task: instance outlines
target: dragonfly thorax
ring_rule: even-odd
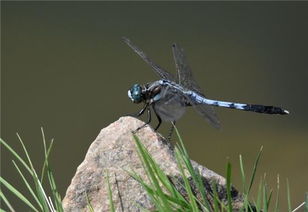
[[[141,85],[137,84],[135,84],[130,88],[132,89],[128,90],[128,95],[131,100],[135,103],[139,103],[143,101],[144,99],[143,93],[142,90],[143,90]]]

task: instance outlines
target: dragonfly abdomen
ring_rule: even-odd
[[[250,104],[246,104],[248,105],[244,106],[244,110],[249,111],[258,112],[258,113],[275,114],[279,114],[283,115],[288,114],[290,113],[288,111],[283,109],[279,107],[271,106],[258,105]]]
[[[198,104],[206,104],[219,107],[223,107],[233,109],[256,112],[260,113],[271,114],[279,114],[283,115],[285,114],[289,114],[289,112],[279,107],[251,104],[247,104],[230,102],[214,100],[208,99],[192,91],[189,91],[189,96]]]

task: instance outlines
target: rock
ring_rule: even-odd
[[[112,192],[112,197],[116,211],[140,211],[140,205],[150,210],[155,208],[144,190],[137,181],[130,176],[127,171],[133,171],[146,179],[144,170],[137,153],[135,142],[131,132],[143,124],[143,122],[137,119],[130,117],[123,117],[102,130],[90,147],[84,160],[77,169],[75,176],[74,176],[63,200],[63,206],[65,211],[89,211],[88,202],[89,201],[95,212],[100,211],[110,211],[108,193],[108,189],[106,179],[107,173],[109,173],[109,179]],[[170,178],[170,179],[185,197],[186,191],[180,188],[177,184],[181,179],[175,158],[172,145],[161,136],[148,126],[137,132],[137,135],[155,160]],[[203,166],[193,162],[193,166],[200,171],[205,186],[211,193],[212,189],[212,182],[216,182],[219,197],[221,201],[226,202],[226,180],[221,176]],[[233,206],[235,210],[240,208],[242,204],[242,197],[232,186],[232,197],[234,201]],[[189,180],[194,191],[194,186],[192,180]],[[212,196],[209,194],[208,198],[211,202]],[[199,192],[195,191],[196,195]]]

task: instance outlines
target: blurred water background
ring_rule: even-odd
[[[213,129],[190,108],[177,125],[192,159],[225,176],[226,161],[230,160],[233,165],[233,179],[235,186],[242,189],[238,162],[239,154],[243,155],[245,165],[249,174],[259,148],[263,145],[264,151],[257,174],[258,182],[265,172],[270,187],[276,188],[276,176],[280,175],[282,209],[286,209],[286,177],[290,181],[292,205],[297,205],[304,201],[304,192],[308,190],[308,110],[307,92],[308,68],[308,2],[1,2],[1,27],[2,33],[1,60],[1,137],[16,149],[21,151],[15,132],[19,132],[28,147],[35,164],[41,164],[43,156],[40,127],[44,127],[47,138],[56,138],[51,160],[60,192],[63,196],[77,167],[83,159],[88,147],[102,129],[125,114],[138,111],[141,106],[131,103],[127,96],[127,91],[133,83],[143,83],[156,80],[157,76],[152,71],[132,50],[121,41],[121,36],[127,36],[159,64],[171,72],[175,71],[170,44],[177,42],[184,48],[196,79],[208,97],[215,99],[281,106],[289,110],[291,114],[287,116],[274,116],[217,108],[217,112],[222,123],[222,130]],[[23,191],[21,182],[11,162],[12,156],[1,148],[1,175]],[[159,132],[166,134],[170,124],[164,123]],[[16,209],[23,209],[23,205],[16,202]]]

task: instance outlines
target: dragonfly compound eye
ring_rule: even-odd
[[[142,93],[142,87],[138,84],[134,84],[128,92],[128,95],[131,100],[135,103],[139,103],[143,100]]]

